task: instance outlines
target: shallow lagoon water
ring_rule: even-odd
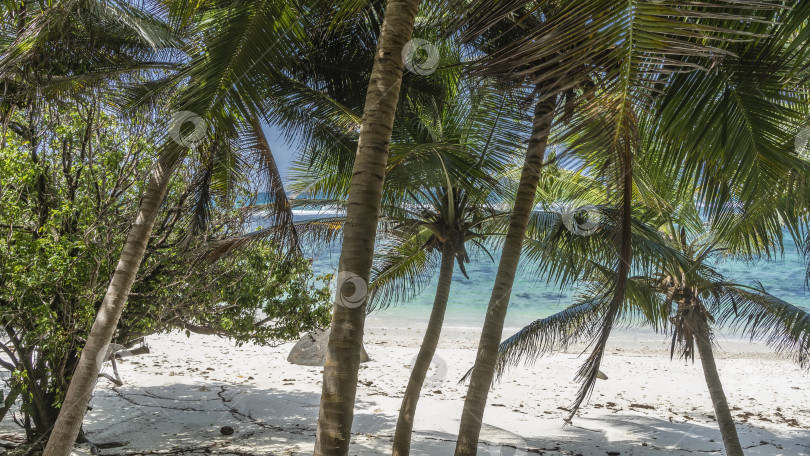
[[[785,237],[785,255],[775,259],[749,262],[727,260],[718,263],[715,268],[726,277],[743,284],[754,285],[758,280],[768,292],[792,304],[810,310],[810,293],[805,284],[805,265],[791,238]],[[484,319],[499,258],[499,252],[493,251],[494,262],[487,254],[472,254],[471,263],[466,265],[469,279],[465,278],[457,267],[454,273],[453,282],[446,315],[445,325],[449,327],[470,328],[480,328]],[[548,284],[543,278],[538,276],[530,263],[522,263],[513,288],[505,325],[509,329],[520,328],[533,321],[563,310],[575,301],[576,289],[561,289],[554,283]],[[378,325],[385,325],[386,321],[396,322],[401,327],[403,322],[426,323],[432,306],[435,289],[435,280],[412,299],[394,304],[384,309],[372,312],[368,318]],[[318,274],[336,273],[341,246],[337,245],[323,251],[307,253],[313,257],[313,269]],[[312,214],[298,214],[297,219],[312,218]]]

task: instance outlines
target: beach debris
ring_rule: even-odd
[[[655,406],[644,404],[636,403],[632,403],[628,406],[631,408],[637,409],[641,409],[656,410]]]
[[[100,450],[105,449],[111,449],[124,447],[128,445],[130,443],[126,442],[122,442],[114,441],[115,442],[98,443],[92,444],[94,447]]]
[[[325,360],[329,337],[330,329],[314,331],[304,335],[293,347],[288,356],[287,361],[292,364],[308,366],[323,366]],[[369,357],[363,346],[361,353],[361,363],[369,361]]]
[[[113,369],[113,376],[110,375],[104,372],[100,372],[98,375],[99,378],[105,378],[117,386],[122,386],[123,384],[117,369],[115,353],[124,349],[125,347],[119,344],[109,343],[103,355],[100,356],[98,364],[101,369],[105,361],[110,361]]]
[[[149,347],[145,342],[143,338],[138,338],[130,344],[126,346],[109,342],[106,349],[98,354],[97,363],[101,370],[105,362],[110,362],[113,370],[113,375],[103,372],[98,373],[99,378],[105,378],[117,386],[122,386],[123,382],[120,377],[117,368],[116,360],[123,361],[127,357],[150,353]],[[137,348],[130,348],[138,343],[142,344]]]
[[[228,436],[232,435],[235,432],[233,427],[229,426],[225,425],[227,426],[222,426],[220,429],[220,433],[223,435]]]

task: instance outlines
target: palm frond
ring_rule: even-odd
[[[370,280],[370,292],[369,305],[372,310],[384,308],[395,302],[407,301],[418,293],[433,277],[438,266],[436,255],[430,253],[423,247],[431,236],[430,230],[422,229],[405,238],[400,238],[395,241],[389,242],[389,246],[373,265]]]
[[[296,251],[300,250],[297,233],[293,224],[293,216],[292,209],[283,185],[282,178],[271,150],[258,119],[250,118],[250,127],[247,131],[242,144],[244,150],[251,151],[258,157],[253,161],[258,163],[258,167],[261,172],[259,178],[265,189],[265,197],[269,202],[269,206],[274,209],[271,214],[271,224],[280,228],[281,239],[276,240],[287,240],[281,243]]]
[[[810,314],[805,310],[767,293],[762,286],[749,287],[731,283],[719,283],[711,290],[720,297],[710,302],[710,308],[719,327],[725,327],[753,340],[763,340],[778,352],[788,354],[801,366],[805,368],[810,367]]]
[[[599,330],[607,307],[607,301],[601,297],[584,300],[548,317],[534,321],[502,342],[498,350],[498,358],[495,369],[496,375],[495,381],[500,381],[508,368],[515,367],[523,361],[530,366],[536,358],[555,351],[567,349],[571,344],[590,339]],[[460,380],[465,381],[471,373],[471,370]]]

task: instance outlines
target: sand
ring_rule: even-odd
[[[152,353],[122,360],[118,369],[125,384],[118,388],[102,378],[98,384],[84,425],[90,440],[100,444],[119,442],[127,445],[100,450],[102,455],[169,454],[303,455],[312,454],[323,369],[291,365],[285,360],[292,343],[275,347],[237,346],[223,338],[175,333],[147,338]],[[511,371],[491,392],[484,420],[479,455],[603,455],[616,450],[622,455],[725,454],[699,363],[670,360],[666,338],[648,332],[622,331],[614,336],[601,370],[610,378],[598,382],[591,398],[569,426],[563,420],[578,388],[572,377],[584,358],[578,349],[542,358],[531,366]],[[747,455],[810,455],[810,407],[808,374],[787,360],[774,355],[763,345],[731,340],[718,340],[717,364]],[[366,347],[372,360],[361,366],[350,455],[389,454],[399,406],[422,334],[422,327],[385,328],[380,320],[371,320],[367,326]],[[412,455],[452,455],[466,387],[457,383],[474,359],[479,332],[474,329],[446,328],[418,408],[414,428]],[[8,419],[0,425],[0,435],[10,439],[15,426]],[[76,455],[91,454],[88,445],[77,447]],[[226,437],[220,431],[223,426],[232,426],[234,433]]]

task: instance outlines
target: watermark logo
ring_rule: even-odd
[[[447,377],[448,373],[448,366],[445,360],[440,356],[436,354],[432,359],[425,379],[423,384],[423,388],[431,389],[431,388],[438,388]],[[417,361],[418,355],[417,353],[410,361],[411,371],[412,371]]]
[[[180,111],[173,116],[169,128],[169,136],[178,144],[184,147],[190,148],[194,147],[197,143],[204,139],[207,129],[207,124],[201,117],[190,111]],[[190,132],[183,126],[189,123],[193,124],[193,128]]]
[[[597,206],[589,205],[583,206],[565,206],[560,211],[562,222],[566,228],[575,235],[584,236],[589,236],[595,233],[599,228],[602,218],[602,214]]]
[[[438,48],[431,43],[423,39],[414,38],[403,46],[402,54],[402,58],[406,69],[416,74],[423,75],[428,75],[434,72],[438,66],[440,55]]]
[[[349,308],[355,308],[359,307],[363,304],[368,293],[368,286],[365,280],[358,275],[348,271],[339,271],[337,278],[337,296],[336,300],[339,305]]]
[[[794,145],[796,154],[801,158],[805,160],[810,160],[810,126],[807,126],[798,133],[794,141]]]

